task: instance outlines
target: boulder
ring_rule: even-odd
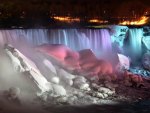
[[[112,95],[116,92],[115,91],[111,91],[109,88],[103,87],[101,87],[97,90],[100,92],[104,94]]]
[[[20,60],[16,57],[15,57],[11,51],[7,49],[5,49],[6,54],[7,54],[11,61],[11,63],[14,69],[14,71],[19,72],[24,72],[25,70],[22,66]]]
[[[104,95],[102,93],[98,92],[93,92],[93,95],[92,96],[99,98],[104,98]]]
[[[48,86],[50,85],[48,85],[49,83],[47,80],[41,73],[33,61],[28,58],[24,55],[18,50],[12,47],[13,46],[5,45],[6,47],[5,46],[6,50],[5,48],[7,54],[10,58],[12,62],[13,66],[13,67],[17,67],[17,71],[21,72],[25,72],[26,75],[33,79],[33,80],[36,84],[39,89],[43,92],[48,91],[52,88]],[[23,66],[23,64],[26,65],[27,70],[23,68],[22,64]]]
[[[66,91],[63,86],[55,84],[52,84],[53,89],[53,93],[58,96],[66,96],[67,95]]]
[[[70,86],[74,85],[73,84],[73,80],[75,77],[76,76],[68,72],[63,69],[59,68],[58,70],[57,68],[57,74],[62,81],[64,83]]]
[[[85,83],[86,84],[81,84],[79,87],[79,89],[86,91],[90,91],[89,84]]]
[[[52,77],[51,80],[51,82],[55,84],[59,84],[60,81],[58,77]]]
[[[73,79],[74,84],[86,83],[87,79],[86,81],[85,77],[81,76],[78,76]]]

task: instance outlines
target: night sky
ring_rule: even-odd
[[[82,17],[89,17],[104,16],[108,17],[127,16],[131,16],[135,15],[138,16],[142,15],[145,11],[150,9],[150,4],[149,0],[0,0],[0,17],[12,17],[22,16],[20,15],[27,17],[40,17],[53,15],[62,16],[68,15]]]
[[[128,21],[137,20],[147,12],[149,12],[146,14],[150,15],[150,4],[149,0],[0,0],[0,28],[9,28],[12,26],[34,27],[41,26],[64,26],[64,23],[53,18],[56,17],[65,17],[78,18],[81,20],[79,24],[77,22],[72,26],[76,25],[78,26],[81,22],[81,26],[87,25],[89,24],[89,20],[96,19],[109,22],[107,23],[110,24],[117,24],[121,21],[127,20]]]

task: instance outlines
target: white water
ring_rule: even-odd
[[[26,29],[28,30],[20,29],[14,29],[12,30],[0,30],[0,44],[2,45],[6,43],[9,43],[15,46],[21,43],[23,43],[22,44],[26,42],[30,44],[31,45],[40,45],[45,43],[54,44],[62,44],[66,45],[72,49],[74,50],[91,49],[96,53],[94,54],[100,54],[105,53],[109,51],[111,51],[111,40],[109,32],[107,29],[99,29],[95,30],[91,29],[83,29],[85,30],[79,29]]]

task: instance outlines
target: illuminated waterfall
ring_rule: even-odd
[[[128,35],[129,43],[129,47],[130,45],[129,49],[131,49],[128,51],[132,52],[129,54],[132,54],[132,58],[134,55],[134,58],[137,58],[141,56],[142,48],[142,44],[143,30],[142,28],[135,28],[133,29],[129,29]]]
[[[21,42],[25,43],[26,42],[34,46],[39,45],[46,43],[53,44],[62,44],[66,45],[72,49],[74,50],[91,49],[97,54],[100,54],[105,53],[111,51],[111,40],[109,32],[107,29],[26,29],[28,30],[20,29],[15,29],[13,30],[0,30],[0,38],[1,44],[8,43],[10,43],[15,46],[16,44],[20,44]]]

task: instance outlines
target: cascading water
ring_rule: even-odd
[[[97,54],[97,56],[101,55],[105,55],[107,52],[107,54],[111,52],[112,49],[111,40],[110,34],[108,29],[99,29],[99,30],[97,29],[93,30],[87,29],[86,34],[89,39],[91,49]]]
[[[132,59],[136,59],[140,57],[141,57],[142,49],[142,44],[143,30],[142,28],[136,28],[132,29],[129,29],[128,33],[129,45],[129,49],[131,50],[127,50],[131,52],[130,54],[133,54],[131,55]]]
[[[20,43],[22,42],[24,43],[25,41],[30,44],[33,45],[40,45],[45,43],[54,44],[62,44],[66,45],[72,49],[74,50],[91,49],[98,55],[101,54],[108,52],[107,53],[111,51],[111,40],[109,32],[109,30],[105,29],[86,29],[82,30],[78,29],[49,29],[51,30],[45,29],[30,29],[26,30],[21,29],[17,29],[13,30],[0,30],[0,42],[2,46],[5,43],[10,43],[15,46],[15,45]]]

